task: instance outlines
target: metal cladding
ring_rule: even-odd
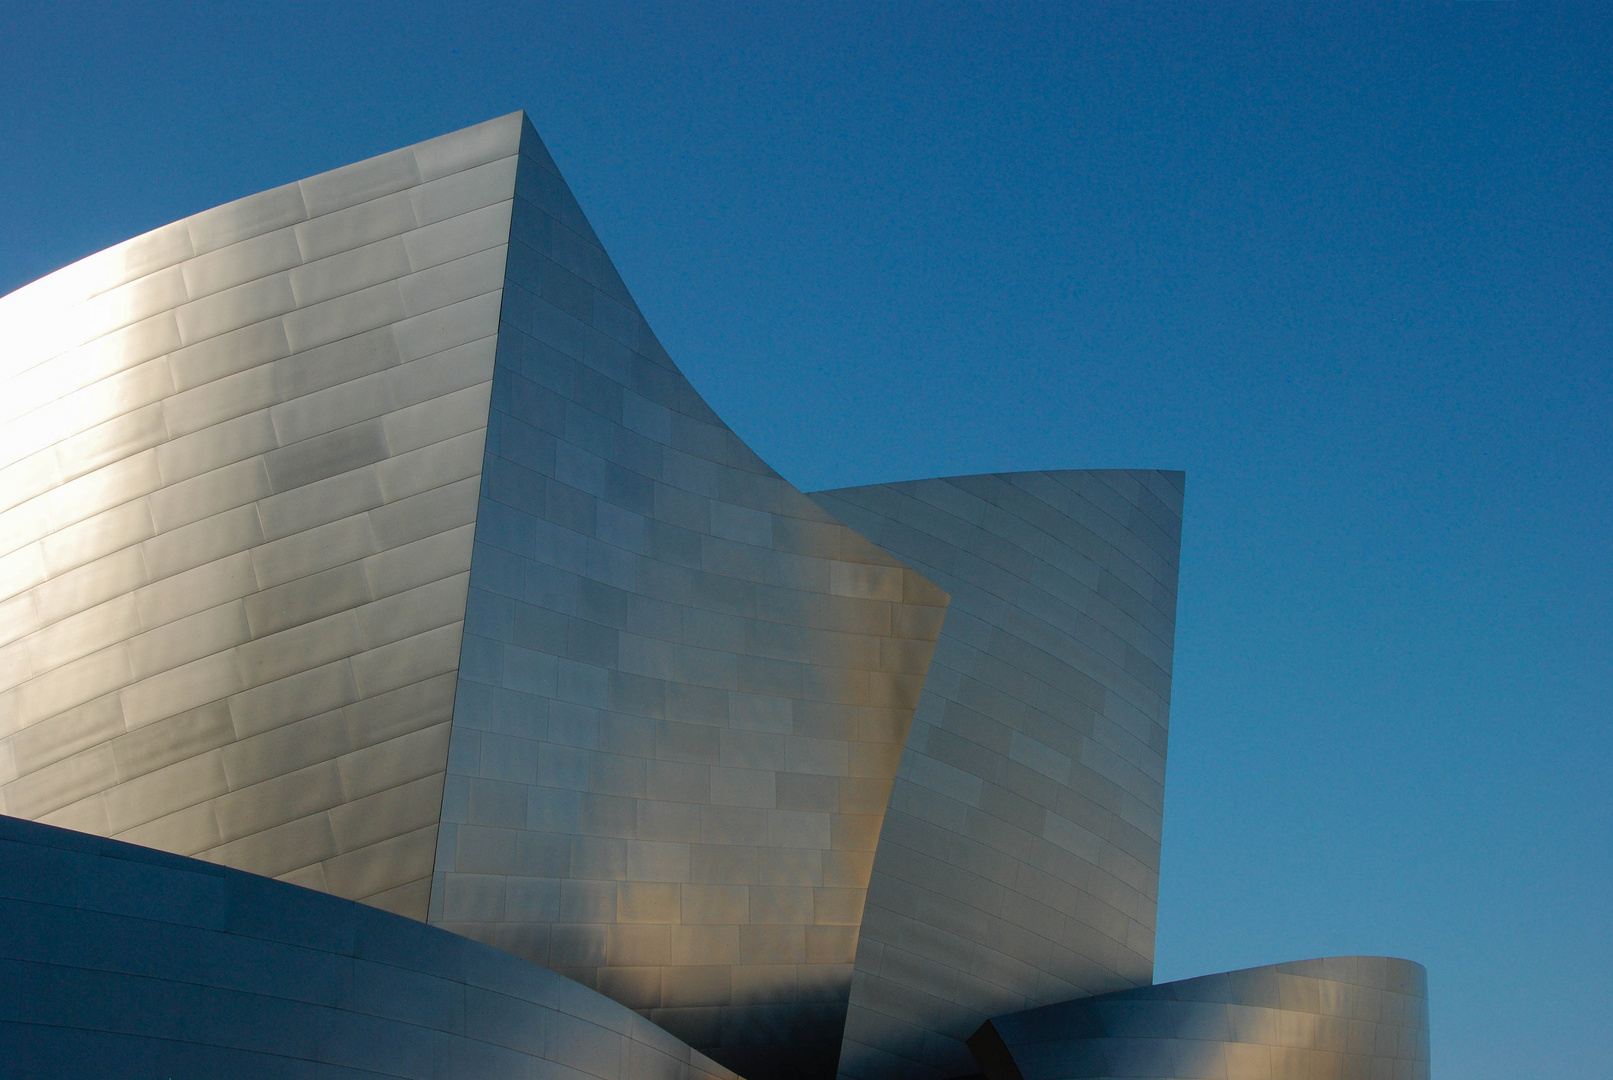
[[[1301,1076],[1310,1080],[1426,1080],[1430,1076],[1426,976],[1421,965],[1396,958],[1353,956],[1301,961],[1183,980],[1034,1009],[992,1019],[969,1040],[987,1080],[1108,1080],[1114,1078],[1269,1080]]]
[[[812,498],[948,590],[952,600],[902,759],[875,859],[839,1069],[845,1077],[950,1077],[973,1071],[965,1041],[984,1019],[1004,1012],[1151,982],[1183,477],[1165,472],[1060,471],[916,481],[817,493]]]
[[[804,495],[761,462],[708,407],[658,344],[531,125],[518,113],[198,214],[97,254],[0,299],[0,811],[72,831],[0,825],[0,956],[27,992],[0,996],[0,1055],[95,1076],[138,1061],[153,1072],[294,1075],[560,1075],[936,1080],[973,1072],[977,1028],[1013,1063],[1021,1009],[1074,998],[1147,1004],[1152,967],[1182,492],[1180,472],[1042,472],[918,481]],[[1159,998],[1153,1040],[1174,1045],[1186,999]],[[1422,1012],[1360,1018],[1411,1030]],[[1280,1011],[1283,999],[1204,999]]]
[[[941,590],[831,517],[761,462],[705,404],[656,342],[530,126],[521,146],[443,817],[431,902],[430,921],[552,967],[635,1008],[747,1076],[833,1074],[875,842],[947,599]]]
[[[347,1080],[354,1077],[596,1077],[602,1080],[739,1080],[736,1076],[628,1009],[564,977],[468,939],[362,905],[220,866],[12,818],[0,818],[0,1011],[0,1041],[6,1075],[91,1080],[120,1076]]]
[[[267,874],[441,924],[563,971],[761,1075],[834,1071],[874,843],[947,599],[943,591],[834,519],[758,460],[708,408],[655,341],[531,126],[518,114],[198,215],[85,260],[0,301],[7,419],[0,524],[6,641],[0,659],[0,786],[8,812]]]
[[[96,254],[0,300],[0,780],[5,812],[225,863],[423,918],[427,913],[488,410],[521,120],[516,115],[227,204]]]

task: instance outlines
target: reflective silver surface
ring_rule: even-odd
[[[1068,1002],[992,1019],[969,1040],[987,1080],[1105,1080],[1122,1077],[1211,1080],[1426,1080],[1430,1076],[1426,974],[1421,965],[1397,958],[1354,956],[1301,961],[1213,975]]]
[[[216,209],[87,259],[0,301],[0,332],[19,344],[0,373],[10,394],[0,512],[7,627],[0,698],[0,786],[6,811],[202,857],[424,918],[558,968],[759,1076],[833,1072],[874,845],[947,596],[840,523],[771,471],[712,413],[655,341],[537,136],[519,114]]]
[[[520,116],[511,116],[210,210],[92,256],[0,300],[0,795],[6,812],[201,857],[425,918],[440,809],[515,178]]]
[[[736,1076],[622,1006],[552,972],[458,936],[365,906],[202,862],[10,818],[0,818],[0,1068],[7,1077],[101,1080],[107,1077],[215,1077],[233,1080],[352,1080],[357,1077],[464,1080],[594,1077],[600,1080],[737,1080]]]
[[[552,967],[631,1006],[753,1080],[779,1075],[826,1076],[834,1071],[874,844],[946,601],[945,593],[835,520],[761,462],[705,404],[651,334],[531,127],[522,142],[459,682],[430,921]]]
[[[943,587],[952,599],[903,755],[874,862],[839,1068],[845,1078],[953,1077],[974,1069],[964,1041],[987,1017],[1032,1005],[1143,984],[1151,981],[1183,482],[1182,473],[1135,471],[1062,471],[916,481],[818,493],[812,498]]]
[[[537,135],[520,113],[202,213],[100,253],[0,300],[0,809],[272,876],[429,922],[563,972],[749,1077],[943,1078],[975,1071],[966,1041],[990,1016],[1006,1047],[1049,1041],[1003,1014],[1134,988],[1151,981],[1182,498],[1180,472],[1061,471],[926,480],[804,495],[763,464],[706,405],[655,340]],[[1335,1014],[1260,999],[1269,978],[1233,974],[1216,1008],[1302,1012],[1322,1020],[1270,1019],[1281,1037],[1205,1036],[1208,1058],[1170,1049],[1170,1069],[1245,1069],[1204,1076],[1287,1076],[1296,1050],[1345,1056],[1352,1075],[1420,1077],[1403,1041],[1425,1012],[1347,1018],[1397,1029],[1392,1053],[1335,1047]],[[1338,972],[1278,969],[1273,986],[1318,977],[1351,1001],[1388,1000],[1369,959]],[[1157,1004],[1147,1041],[1193,1010],[1158,987],[1090,1000]],[[637,1060],[603,1033],[587,1039],[600,1077]],[[1164,1062],[1117,1042],[1102,1061]]]

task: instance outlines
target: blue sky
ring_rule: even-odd
[[[1436,1077],[1603,1078],[1613,994],[1613,733],[1613,438],[1613,12],[1515,3],[1369,7],[828,5],[386,4],[93,5],[0,3],[0,294],[97,249],[210,205],[526,107],[662,341],[713,405],[774,467],[808,490],[920,476],[1062,467],[1167,467],[1189,472],[1156,976],[1161,980],[1314,955],[1378,951],[1429,966]]]

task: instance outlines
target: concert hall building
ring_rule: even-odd
[[[0,300],[0,1059],[32,1076],[870,1080],[1153,1078],[1427,1080],[1426,974],[1416,963],[1380,957],[1327,958],[1154,985],[1153,957],[1183,488],[1181,472],[1069,470],[926,479],[806,494],[770,469],[714,413],[657,342],[531,124],[520,112],[197,214],[97,253]]]

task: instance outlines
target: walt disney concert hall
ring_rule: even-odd
[[[768,467],[715,415],[657,342],[532,126],[521,112],[200,213],[91,256],[0,299],[0,1072],[37,1077],[916,1080],[1135,1077],[1240,1080],[1427,1080],[1426,974],[1416,963],[1381,957],[1328,957],[1154,985],[1153,956],[1183,486],[1181,472],[1076,470],[926,479],[804,494]]]

